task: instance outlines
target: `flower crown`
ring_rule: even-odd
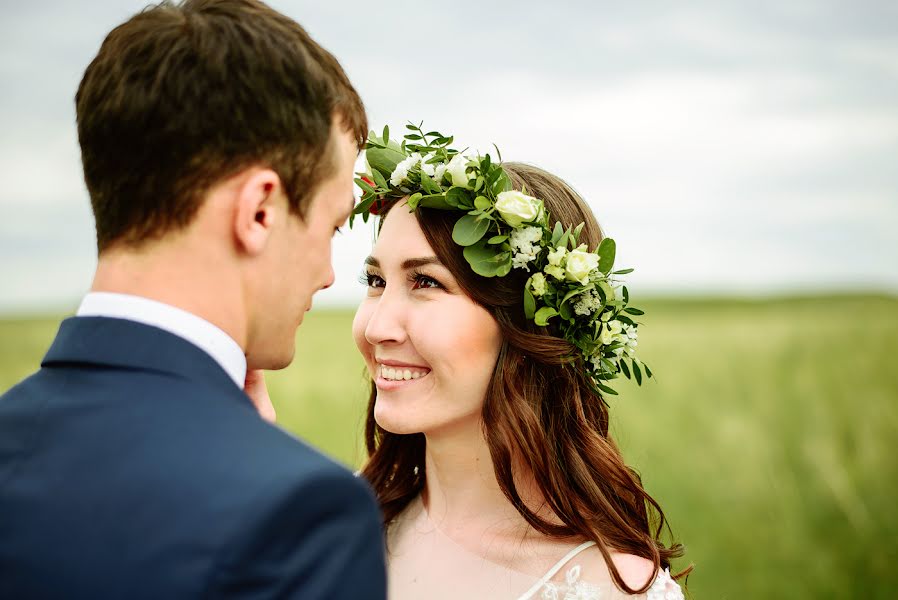
[[[366,146],[366,171],[355,180],[364,193],[350,218],[350,227],[357,214],[367,223],[369,214],[379,214],[391,203],[406,197],[410,212],[422,207],[461,212],[452,232],[453,241],[464,248],[463,255],[475,273],[485,277],[503,277],[516,268],[532,272],[523,289],[524,315],[540,326],[554,327],[559,335],[578,349],[590,379],[599,392],[617,395],[606,383],[622,374],[642,385],[643,375],[651,379],[652,371],[636,357],[638,324],[630,317],[645,314],[640,310],[629,306],[628,288],[619,285],[615,277],[629,273],[634,269],[612,271],[616,248],[614,240],[606,237],[593,252],[577,241],[585,224],[566,229],[557,221],[553,229],[542,201],[515,189],[501,165],[501,154],[496,146],[497,163],[488,155],[469,156],[448,147],[454,140],[435,131],[425,133],[420,125],[409,123],[402,143],[391,140],[386,126],[381,137],[371,131]]]

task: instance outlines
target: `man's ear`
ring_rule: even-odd
[[[237,199],[233,225],[235,239],[242,250],[251,255],[257,255],[264,250],[273,228],[279,219],[283,219],[286,211],[286,200],[280,178],[273,170],[255,168],[248,171],[237,189]]]

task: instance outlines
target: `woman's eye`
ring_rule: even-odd
[[[420,289],[441,288],[443,287],[439,282],[432,278],[425,275],[416,275],[414,281],[414,285],[413,289]]]
[[[371,273],[363,273],[360,279],[360,281],[363,285],[367,285],[369,287],[380,288],[385,286],[385,281],[379,276],[375,274]]]

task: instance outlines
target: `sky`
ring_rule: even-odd
[[[898,18],[898,3],[890,1],[688,2],[427,2],[305,2],[284,0],[270,4],[299,22],[341,62],[365,102],[371,124],[379,130],[387,122],[396,133],[410,120],[455,136],[458,146],[487,153],[495,142],[505,159],[533,163],[561,176],[583,195],[618,248],[617,268],[634,267],[628,285],[635,294],[766,295],[788,293],[871,291],[898,293]],[[89,287],[96,262],[93,222],[81,172],[73,99],[80,78],[108,31],[146,5],[125,0],[0,2],[0,247],[0,312],[72,311]],[[353,306],[365,292],[357,278],[372,243],[371,226],[347,231],[334,241],[336,285],[317,296],[316,305]]]

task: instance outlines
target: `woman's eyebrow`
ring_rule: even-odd
[[[428,257],[424,257],[407,259],[401,263],[401,268],[404,270],[409,270],[428,265],[435,265],[442,266],[441,261],[435,256]],[[365,260],[365,264],[377,268],[381,267],[379,259],[369,255]]]

